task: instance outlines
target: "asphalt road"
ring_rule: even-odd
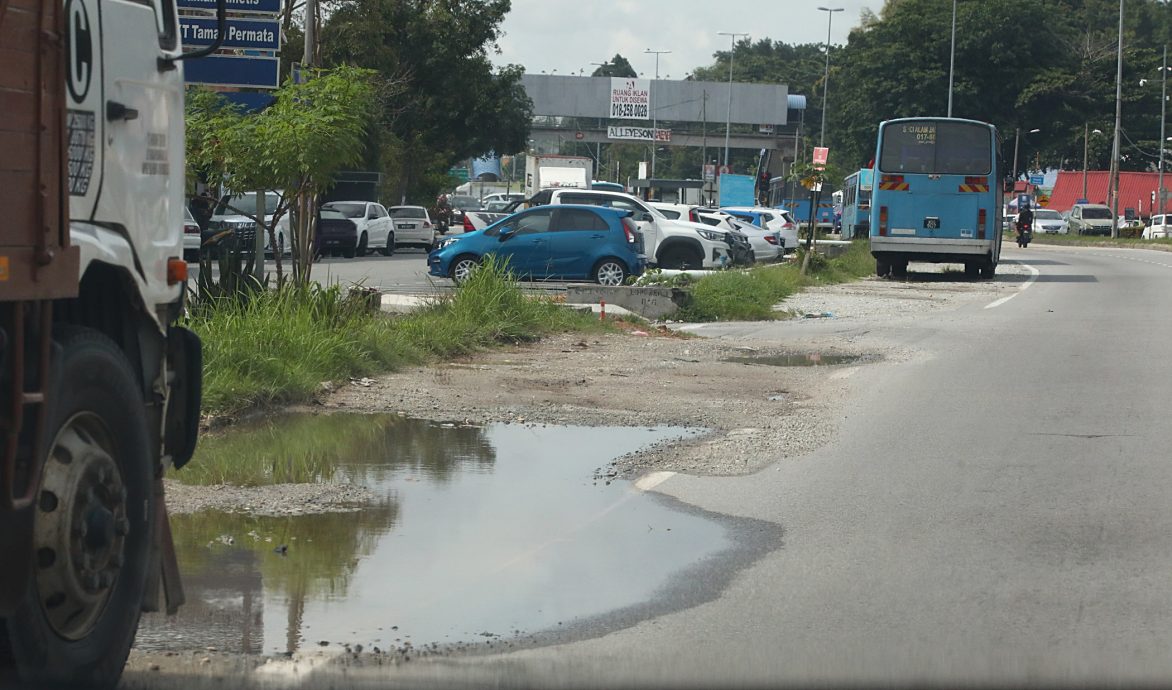
[[[781,525],[783,545],[737,573],[712,599],[592,639],[501,655],[413,663],[396,669],[352,668],[305,673],[309,685],[425,687],[732,687],[749,685],[874,684],[980,685],[1165,684],[1172,678],[1172,501],[1172,427],[1166,420],[1172,405],[1172,330],[1172,254],[1144,250],[1052,249],[1037,246],[1005,253],[1037,269],[1037,279],[1007,301],[974,304],[879,333],[923,353],[910,361],[857,367],[848,381],[855,393],[841,410],[840,431],[830,446],[744,477],[673,477],[655,489],[699,509]],[[774,336],[792,342],[798,323],[719,325],[705,334]],[[828,320],[810,327],[829,333],[853,327]]]
[[[426,262],[427,251],[415,248],[402,248],[389,258],[377,254],[355,259],[336,258],[325,258],[314,264],[312,271],[312,278],[322,284],[340,283],[344,285],[360,284],[370,287],[376,287],[386,292],[407,293],[421,293],[452,286],[448,279],[429,276]],[[273,281],[276,275],[276,263],[271,259],[266,262],[266,272]],[[192,280],[198,275],[198,264],[190,264]],[[290,269],[290,257],[285,257],[283,267],[287,273]]]
[[[979,304],[888,335],[928,354],[894,366],[860,367],[850,381],[861,392],[848,404],[837,440],[811,456],[741,478],[673,477],[658,489],[708,511],[773,521],[784,528],[784,545],[744,571],[713,601],[590,640],[503,656],[415,666],[409,673],[420,683],[549,687],[636,685],[707,687],[822,682],[856,684],[1166,683],[1172,676],[1172,500],[1172,427],[1166,420],[1172,405],[1172,321],[1167,316],[1172,287],[1172,254],[1138,250],[1047,250],[1009,251],[1041,273],[1029,288],[997,306]],[[783,339],[793,324],[771,325]]]

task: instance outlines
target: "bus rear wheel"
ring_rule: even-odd
[[[876,258],[876,275],[880,277],[886,277],[891,273],[892,265],[888,260],[881,258]]]
[[[974,261],[965,262],[964,271],[966,277],[974,279],[978,278],[980,274],[980,266]]]
[[[986,280],[992,279],[994,277],[996,269],[996,264],[988,260],[979,267],[980,277]]]

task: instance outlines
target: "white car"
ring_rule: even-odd
[[[789,210],[764,207],[727,207],[721,210],[733,211],[752,212],[759,214],[766,224],[766,229],[777,230],[784,241],[784,252],[795,251],[799,243],[798,232],[798,226]]]
[[[184,225],[183,246],[184,256],[189,261],[198,260],[202,240],[200,227],[188,208],[184,206]]]
[[[257,197],[255,191],[233,196],[226,195],[221,198],[214,211],[208,225],[209,234],[232,228],[245,244],[251,241],[256,230],[256,223],[253,219],[256,213]],[[265,224],[271,224],[282,195],[280,191],[267,191],[265,195]],[[286,240],[288,212],[278,222],[276,231],[278,245],[282,254],[290,254],[291,244]],[[265,252],[270,255],[273,250],[266,230],[263,234]]]
[[[1150,225],[1146,226],[1142,234],[1142,239],[1165,239],[1172,238],[1172,216],[1158,214],[1152,216],[1150,220]]]
[[[1032,230],[1034,234],[1066,234],[1067,228],[1065,220],[1060,212],[1050,209],[1034,209],[1034,218]]]
[[[486,195],[481,199],[481,203],[486,210],[490,204],[496,204],[500,203],[502,207],[514,201],[525,199],[524,193],[515,192],[513,193],[494,193]]]
[[[393,221],[385,207],[378,203],[367,201],[332,201],[322,205],[322,209],[339,212],[355,224],[358,234],[355,256],[362,257],[373,251],[379,251],[385,256],[393,255],[396,244],[396,235]]]
[[[396,247],[415,246],[430,250],[435,243],[436,235],[436,228],[431,220],[427,209],[421,206],[392,206],[387,209],[394,224],[394,241]]]
[[[713,209],[698,209],[696,214],[700,222],[722,228],[727,228],[741,232],[747,236],[753,249],[755,260],[767,262],[780,260],[783,255],[782,239],[779,231],[763,228],[754,224],[745,222],[721,211]]]
[[[574,204],[597,205],[632,211],[632,217],[644,238],[644,249],[649,263],[665,269],[704,269],[721,268],[732,264],[734,260],[732,242],[734,233],[698,223],[669,219],[656,208],[635,196],[620,192],[561,188],[543,190],[530,199],[531,205],[558,204]],[[748,261],[749,247],[745,246],[744,252]]]

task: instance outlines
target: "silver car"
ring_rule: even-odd
[[[1033,226],[1032,230],[1034,234],[1066,234],[1067,230],[1066,223],[1061,213],[1051,209],[1035,209],[1034,214]]]
[[[391,206],[387,210],[394,223],[395,247],[415,246],[429,249],[434,245],[436,237],[436,228],[431,220],[427,209],[421,206]]]

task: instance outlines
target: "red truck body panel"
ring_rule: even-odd
[[[58,0],[0,0],[0,114],[0,210],[0,301],[55,299],[76,296],[78,289],[78,251],[69,246],[68,195],[64,192],[66,165],[64,133],[65,63],[63,4]]]

